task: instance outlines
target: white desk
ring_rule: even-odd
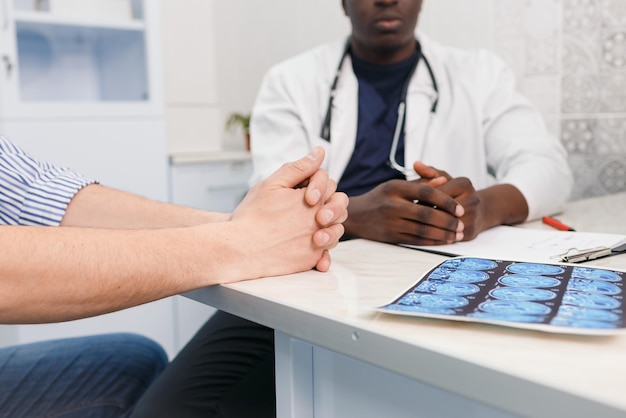
[[[329,273],[309,272],[202,289],[188,294],[191,298],[276,329],[278,414],[283,417],[376,417],[517,416],[626,417],[626,337],[589,337],[553,334],[481,324],[388,315],[376,312],[374,308],[388,302],[411,285],[426,271],[445,257],[390,245],[362,240],[342,242],[332,253],[333,265]],[[572,204],[559,218],[580,230],[626,234],[626,193]],[[597,260],[592,264],[626,271],[626,254]],[[544,227],[535,223],[524,226]]]

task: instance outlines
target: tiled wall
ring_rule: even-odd
[[[569,159],[575,175],[574,199],[622,191],[626,191],[626,0],[496,0],[495,47],[498,54],[512,66],[518,78],[522,92],[534,102],[544,115],[552,132],[560,137],[569,153]]]

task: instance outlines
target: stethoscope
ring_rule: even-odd
[[[439,93],[436,79],[428,60],[421,52],[421,48],[419,43],[416,39],[416,48],[418,52],[418,58],[413,65],[401,91],[401,99],[397,109],[398,117],[393,136],[388,162],[391,167],[402,174],[407,175],[414,174],[413,169],[409,169],[397,162],[396,153],[401,132],[404,126],[404,122],[406,118],[406,101],[409,84],[414,74],[420,59],[422,59],[427,69],[434,89],[435,95],[430,111],[430,116],[426,131],[428,133],[434,116],[436,112],[439,98]],[[334,79],[331,86],[327,110],[321,130],[320,137],[325,140],[330,142],[330,129],[332,108],[338,82],[345,59],[351,52],[350,39],[348,39],[338,65]]]

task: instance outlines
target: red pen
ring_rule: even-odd
[[[573,228],[565,224],[554,218],[548,216],[544,216],[542,219],[543,223],[548,225],[554,228],[564,231],[576,231]]]

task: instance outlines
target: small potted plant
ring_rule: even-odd
[[[229,115],[226,121],[226,130],[232,131],[237,129],[241,129],[245,136],[246,151],[250,151],[250,134],[249,130],[250,118],[251,117],[250,113],[242,113],[234,112]]]

